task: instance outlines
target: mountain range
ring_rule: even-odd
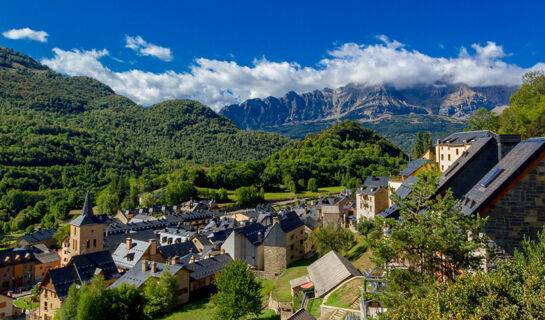
[[[369,127],[378,128],[380,133],[396,142],[388,133],[381,132],[377,122],[387,126],[390,119],[395,120],[399,118],[425,119],[433,126],[442,122],[451,122],[455,127],[460,126],[467,117],[480,107],[490,110],[496,107],[508,105],[510,96],[519,88],[515,86],[499,86],[473,87],[463,84],[439,84],[399,89],[385,85],[368,86],[352,83],[337,89],[324,89],[300,94],[292,91],[281,97],[269,97],[262,99],[251,99],[239,104],[225,106],[219,113],[229,118],[241,128],[248,130],[258,129],[276,132],[285,132],[292,128],[292,137],[301,138],[301,133],[312,132],[312,128],[323,129],[320,124],[336,122],[346,119],[356,120]],[[438,132],[438,137],[451,132]]]

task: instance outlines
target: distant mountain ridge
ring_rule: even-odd
[[[248,130],[273,128],[278,126],[300,124],[321,121],[351,119],[362,122],[378,120],[390,116],[413,114],[425,114],[445,116],[458,120],[465,119],[481,106],[490,110],[495,107],[508,104],[510,96],[519,88],[515,86],[499,86],[473,87],[463,84],[441,84],[426,86],[417,86],[405,89],[399,89],[386,85],[368,86],[352,83],[337,89],[325,89],[299,94],[292,91],[280,98],[272,97],[261,99],[251,99],[239,104],[227,106],[220,110],[220,114],[229,118],[241,128]]]

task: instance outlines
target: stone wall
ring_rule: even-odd
[[[484,229],[487,236],[493,241],[495,246],[494,251],[500,255],[503,253],[512,254],[516,248],[520,249],[524,236],[533,240],[537,240],[537,233],[542,231],[545,224],[545,159],[541,159],[541,161],[534,167],[520,180],[495,204],[488,210],[485,214],[489,219]]]
[[[264,273],[274,277],[278,276],[282,271],[286,269],[286,247],[280,247],[264,246]]]

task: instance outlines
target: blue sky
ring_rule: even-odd
[[[352,81],[373,85],[383,81],[401,87],[419,83],[450,82],[465,82],[472,85],[517,84],[521,74],[529,70],[542,69],[545,58],[545,1],[256,1],[132,1],[11,1],[4,4],[0,17],[0,45],[26,53],[57,71],[71,75],[88,75],[103,81],[119,93],[128,96],[137,102],[148,105],[170,98],[191,98],[199,100],[216,108],[250,98],[284,94],[289,90],[301,91],[340,86]]]

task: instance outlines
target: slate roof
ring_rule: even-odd
[[[132,268],[125,273],[108,288],[115,288],[121,286],[122,283],[125,283],[129,285],[133,285],[137,288],[141,287],[150,277],[160,278],[162,272],[168,268],[170,273],[174,275],[178,273],[184,266],[180,264],[167,264],[155,262],[156,266],[156,272],[152,273],[150,268],[151,261],[140,261]],[[143,262],[148,264],[147,271],[142,271],[142,266]]]
[[[120,243],[117,248],[112,255],[112,258],[117,266],[122,269],[131,269],[139,261],[140,261],[145,252],[150,246],[149,241],[144,241],[136,240],[131,238],[131,247],[128,252],[126,243]]]
[[[493,132],[486,130],[481,130],[477,131],[470,131],[458,132],[454,133],[439,141],[440,144],[463,145],[465,140],[467,143],[471,143],[479,139],[488,137],[492,137],[494,134]]]
[[[226,230],[221,230],[210,233],[209,237],[208,238],[213,244],[219,243],[217,244],[222,243],[226,240],[233,230],[231,229],[224,229]]]
[[[316,320],[316,318],[310,313],[304,309],[300,309],[286,319],[288,320]]]
[[[134,240],[147,241],[153,239],[157,240],[157,236],[153,230],[147,230],[143,231],[133,232],[108,235],[104,237],[104,246],[107,247],[112,255],[121,243],[125,244],[126,238],[129,237]]]
[[[89,195],[87,192],[82,212],[83,213],[71,221],[71,225],[76,226],[82,226],[86,225],[101,224],[105,222],[101,219],[96,217],[93,212],[92,205]]]
[[[212,212],[200,212],[196,213],[184,213],[168,214],[163,216],[156,220],[151,220],[134,223],[120,224],[122,223],[113,223],[106,227],[105,231],[107,235],[125,233],[129,231],[134,231],[155,230],[164,229],[168,227],[176,227],[188,222],[210,219],[219,214]]]
[[[415,159],[417,160],[410,161],[405,168],[400,173],[401,176],[409,176],[424,166],[429,163],[432,163],[432,161],[427,159]]]
[[[62,301],[68,296],[68,291],[71,285],[75,283],[80,285],[84,283],[89,283],[93,276],[99,271],[103,272],[105,280],[110,280],[119,277],[119,274],[113,260],[108,251],[97,252],[73,257],[70,265],[62,268],[54,269],[50,269],[48,273],[59,299]]]
[[[412,186],[419,179],[413,176],[410,176],[397,188],[396,193],[400,198],[402,200],[406,198],[412,191]],[[383,218],[393,218],[397,219],[399,216],[399,208],[397,204],[393,204],[393,205],[379,213]]]
[[[19,247],[2,250],[0,250],[0,267],[12,266],[30,262],[34,262],[36,261],[33,247],[28,245]]]
[[[363,185],[363,187],[377,187],[388,188],[388,184],[389,178],[388,176],[370,176],[368,177],[367,177]]]
[[[162,246],[158,248],[159,252],[167,259],[170,259],[175,256],[179,257],[183,257],[191,253],[198,253],[198,250],[191,240],[185,242]]]
[[[304,225],[303,223],[297,214],[293,211],[289,211],[278,215],[279,216],[280,228],[281,226],[283,232],[287,233],[292,231]]]
[[[185,265],[186,268],[192,271],[190,275],[190,280],[193,281],[201,279],[215,274],[223,270],[225,266],[232,262],[233,260],[229,254],[221,254]]]
[[[361,276],[361,274],[347,259],[335,251],[332,250],[307,267],[310,277],[314,285],[315,291],[315,297],[321,297],[349,278],[355,276]]]
[[[261,244],[265,234],[267,227],[264,226],[258,223],[252,222],[248,223],[244,226],[240,227],[234,229],[234,232],[236,232],[239,234],[243,234],[253,245],[257,245]],[[261,240],[259,237],[259,233],[261,233]]]
[[[42,230],[37,232],[31,233],[27,233],[24,235],[20,237],[25,240],[30,244],[43,241],[45,240],[52,239],[54,234],[55,233],[57,229],[56,228],[52,228],[50,229]]]
[[[481,211],[483,209],[517,177],[538,157],[545,151],[545,137],[539,138],[531,138],[518,144],[472,188],[466,194],[460,201],[463,213],[467,215],[471,215]]]
[[[447,170],[443,172],[439,178],[439,185],[436,192],[439,193],[450,187],[450,183],[466,168],[472,164],[477,158],[481,156],[484,151],[489,148],[495,148],[496,154],[497,154],[497,141],[492,137],[486,137],[476,141],[465,151],[461,154],[455,162],[451,164]],[[486,162],[489,167],[484,170],[489,169],[495,162],[496,164],[498,160],[496,155],[494,159],[488,159],[491,160],[481,159]],[[462,179],[471,180],[471,177],[467,177],[461,176]]]
[[[42,264],[47,263],[55,262],[56,261],[60,261],[60,257],[58,253],[57,252],[52,250],[53,251],[47,251],[36,253],[34,254],[37,261]]]

